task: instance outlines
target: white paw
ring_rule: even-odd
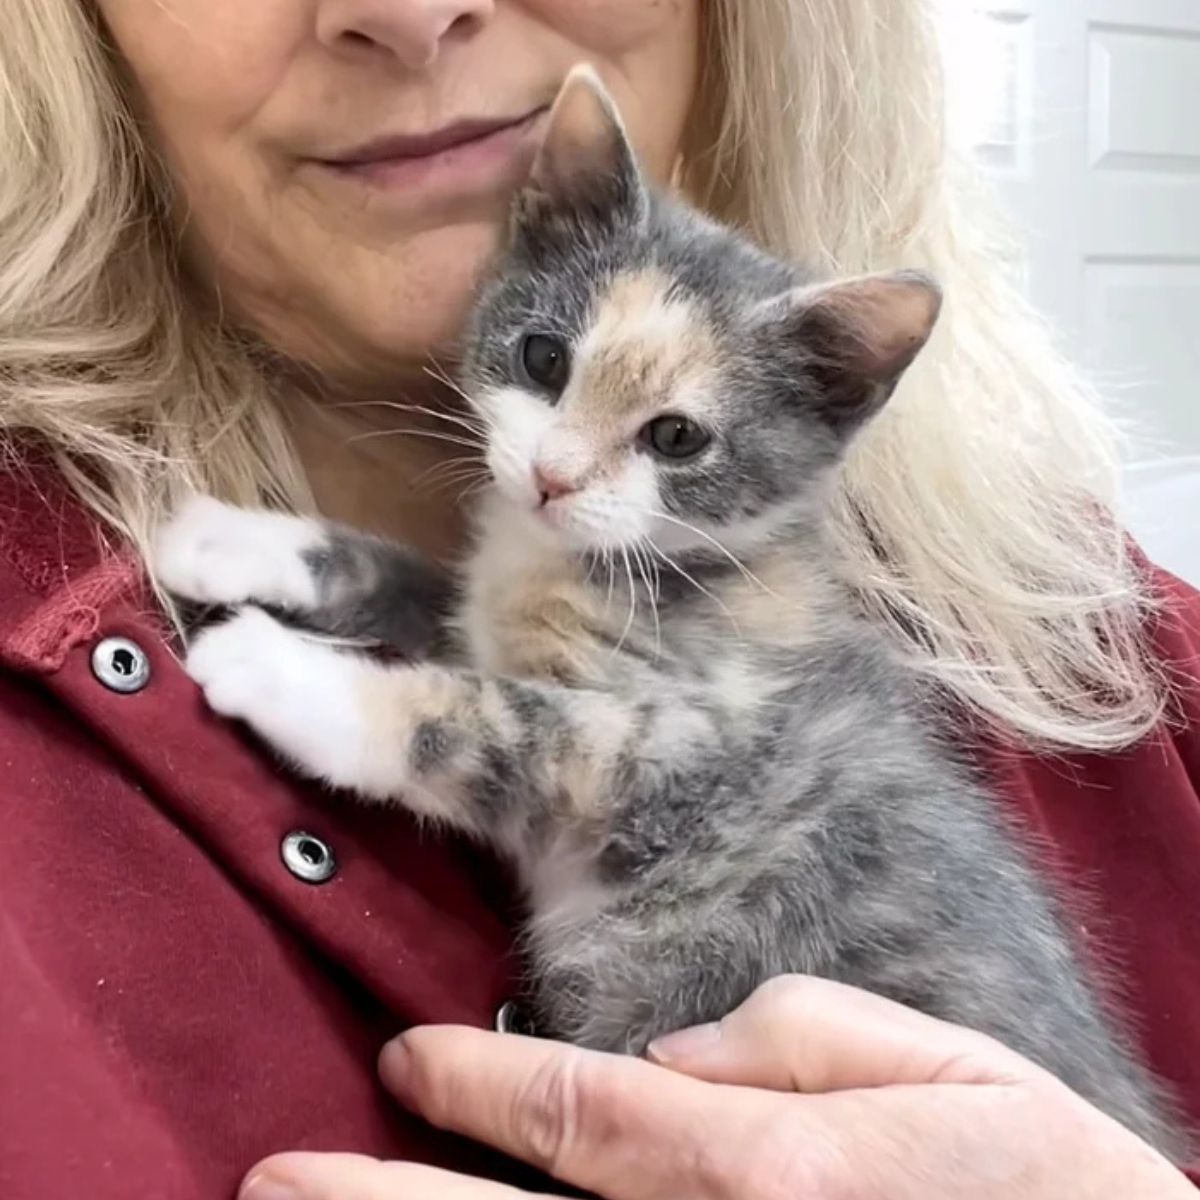
[[[186,670],[201,688],[210,707],[222,715],[244,721],[275,750],[307,773],[342,787],[360,787],[364,778],[365,746],[369,744],[369,714],[363,708],[358,684],[363,668],[356,656],[343,654],[280,623],[258,608],[246,608],[226,623],[205,630],[195,640],[187,657]]]
[[[306,652],[311,648],[300,635],[284,626],[259,609],[247,608],[228,622],[204,630],[194,641],[187,656],[186,671],[202,689],[210,706],[221,715],[244,719],[257,726],[277,710],[281,702],[303,684],[307,672]]]
[[[153,552],[153,568],[165,588],[178,596],[203,603],[236,605],[250,600],[302,610],[317,604],[316,585],[303,553],[320,546],[323,539],[319,523],[291,515],[237,508],[206,496],[194,496],[157,532]]]

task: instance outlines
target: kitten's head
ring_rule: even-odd
[[[583,66],[570,74],[554,106],[531,174],[514,205],[510,245],[481,293],[473,318],[463,380],[488,427],[488,463],[500,491],[519,510],[581,552],[650,543],[669,553],[707,544],[746,544],[816,504],[824,480],[856,432],[883,404],[930,334],[941,303],[936,284],[910,271],[820,284],[762,253],[738,236],[652,191],[642,176],[617,112],[594,73]]]

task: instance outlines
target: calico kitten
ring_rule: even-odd
[[[193,642],[187,665],[216,710],[245,721],[304,772],[474,836],[514,862],[528,897],[529,1010],[536,1030],[596,1048],[640,1053],[660,1033],[720,1017],[763,981],[786,971],[834,977],[990,1034],[1051,1070],[1128,1127],[1169,1152],[1177,1145],[1155,1099],[1155,1087],[1122,1043],[1086,982],[1068,936],[991,799],[950,746],[938,704],[908,664],[860,612],[823,542],[822,509],[830,480],[854,435],[879,409],[931,333],[941,302],[930,279],[911,271],[825,283],[767,256],[728,231],[656,193],[643,180],[617,114],[586,68],[571,73],[549,123],[527,186],[515,202],[510,246],[478,297],[462,369],[494,482],[479,510],[476,549],[454,584],[409,551],[356,532],[206,500],[191,503],[161,534],[158,567],[166,586],[195,601],[239,605],[251,601],[289,611],[308,626],[403,647],[407,662],[384,662],[306,637],[251,604]]]

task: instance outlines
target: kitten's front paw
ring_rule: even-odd
[[[153,552],[153,566],[165,589],[183,598],[207,604],[236,605],[252,601],[277,605],[301,611],[312,608],[318,600],[314,578],[304,555],[320,547],[323,538],[319,523],[290,515],[236,508],[206,496],[194,496],[157,532]]]
[[[273,749],[308,774],[342,787],[361,787],[370,743],[368,720],[358,699],[359,661],[278,622],[260,609],[246,607],[228,622],[204,630],[194,642],[187,657],[186,670],[200,686],[210,707],[221,715],[242,720]]]
[[[301,683],[298,659],[307,648],[301,637],[257,608],[247,608],[238,613],[232,620],[206,629],[197,638],[188,652],[186,671],[201,688],[210,707],[221,715],[242,719],[259,726],[279,709]]]

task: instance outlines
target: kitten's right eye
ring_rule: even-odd
[[[522,369],[531,382],[557,396],[565,389],[570,372],[570,359],[568,346],[563,338],[546,334],[531,334],[525,336],[520,346],[520,358]]]
[[[649,421],[640,431],[639,440],[661,458],[672,460],[685,460],[695,457],[711,443],[713,435],[693,421],[683,416],[668,414]]]

